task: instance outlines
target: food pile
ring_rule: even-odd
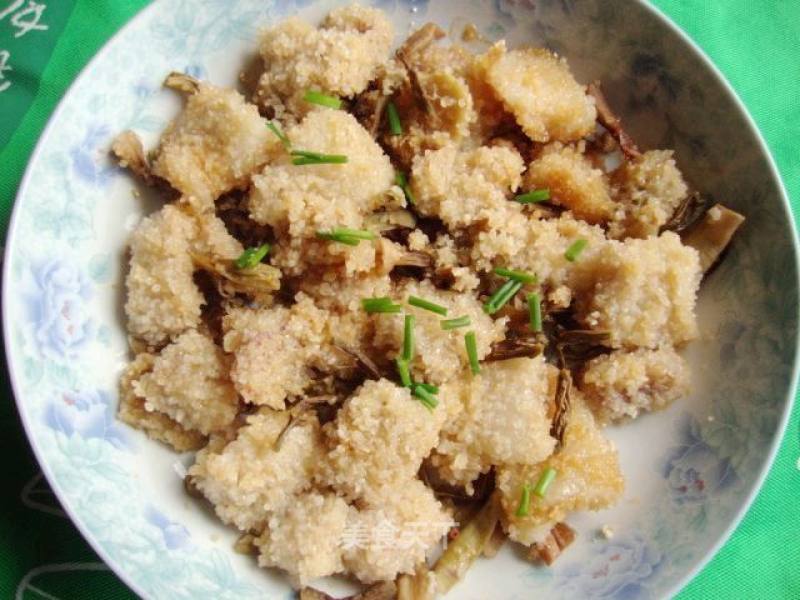
[[[143,219],[132,235],[125,310],[133,360],[122,375],[119,418],[178,451],[198,451],[186,481],[188,491],[209,501],[221,520],[242,532],[237,548],[255,554],[260,565],[284,569],[306,598],[326,597],[306,586],[316,578],[342,573],[374,586],[360,597],[428,598],[448,592],[480,554],[492,555],[508,537],[533,559],[551,563],[576,535],[566,522],[572,512],[610,507],[624,491],[617,452],[602,428],[666,406],[689,393],[690,369],[678,351],[699,335],[694,305],[703,273],[715,263],[743,218],[720,205],[710,209],[688,188],[669,150],[640,151],[595,85],[577,83],[564,60],[547,50],[485,42],[470,28],[466,39],[448,43],[441,28],[427,23],[393,51],[394,33],[383,12],[354,5],[333,10],[317,28],[294,17],[264,31],[258,44],[264,68],[256,79],[243,78],[246,95],[180,74],[169,75],[165,84],[185,96],[185,106],[148,155],[134,132],[120,134],[112,148],[121,163],[164,194],[164,207]],[[437,561],[429,564],[443,540],[450,541]]]

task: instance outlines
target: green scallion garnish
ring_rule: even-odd
[[[414,385],[423,389],[428,392],[432,394],[439,394],[439,388],[433,384],[425,383],[415,383]]]
[[[320,239],[338,242],[352,246],[356,246],[363,240],[373,240],[377,237],[375,233],[365,230],[359,230],[347,228],[335,228],[329,231],[317,231],[316,236]]]
[[[476,375],[480,373],[480,366],[478,356],[476,335],[474,331],[470,331],[465,336],[465,344],[470,366],[472,373]]]
[[[314,90],[307,90],[303,98],[307,102],[335,109],[340,109],[342,105],[341,99],[337,97],[328,95]]]
[[[531,497],[531,485],[527,483],[523,485],[519,504],[516,513],[515,513],[517,517],[523,517],[528,516],[530,511]]]
[[[414,331],[415,319],[414,315],[405,314],[404,325],[403,340],[402,359],[406,361],[411,361],[414,356]]]
[[[419,384],[412,385],[412,394],[421,401],[423,405],[432,410],[438,405],[438,400],[435,395],[428,391]]]
[[[246,249],[236,260],[234,264],[239,269],[250,269],[256,267],[267,255],[271,248],[269,244],[263,244],[263,245]]]
[[[536,496],[543,498],[548,488],[556,477],[557,473],[556,469],[548,466],[542,473],[533,491]]]
[[[362,306],[365,311],[370,314],[377,313],[398,313],[402,311],[402,306],[396,304],[388,297],[379,297],[375,298],[366,298],[362,299]]]
[[[442,330],[450,330],[471,325],[471,321],[469,316],[465,315],[460,317],[448,320],[442,320],[440,323]]]
[[[398,374],[403,387],[411,387],[413,383],[411,378],[408,361],[407,361],[399,357],[395,359]]]
[[[386,107],[386,113],[390,131],[392,135],[397,136],[402,135],[403,129],[397,108],[394,102],[390,101]]]
[[[588,245],[588,241],[585,239],[578,239],[569,246],[564,255],[567,260],[571,262],[574,262]]]
[[[409,296],[407,301],[409,305],[433,312],[440,315],[446,316],[449,310],[445,307],[423,299],[413,296]]]
[[[492,295],[484,306],[484,309],[487,314],[493,314],[498,311],[521,289],[523,284],[521,282],[509,279]]]
[[[500,267],[496,267],[493,271],[497,275],[526,284],[531,284],[536,283],[538,279],[536,275],[515,270]]]
[[[546,188],[542,189],[538,189],[519,195],[514,198],[517,202],[525,204],[544,202],[550,199],[550,190]]]
[[[532,293],[527,296],[527,298],[529,309],[529,324],[532,331],[537,332],[542,332],[541,298],[538,293]]]
[[[416,200],[410,188],[407,178],[404,173],[400,171],[396,171],[395,176],[395,185],[401,188],[403,192],[408,203],[412,205],[416,204]]]
[[[267,126],[279,139],[283,145],[286,150],[290,150],[291,144],[289,139],[281,129],[277,123],[272,121],[267,121]]]
[[[298,166],[304,165],[327,164],[344,164],[348,162],[348,157],[344,155],[330,154],[326,154],[307,151],[295,150],[290,152],[293,157],[292,164]]]

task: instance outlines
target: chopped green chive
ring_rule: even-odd
[[[438,405],[438,400],[435,395],[428,391],[419,384],[412,385],[412,394],[421,401],[423,405],[432,410]]]
[[[355,238],[361,240],[373,240],[377,237],[375,233],[367,230],[360,230],[348,228],[336,228],[331,232],[338,235]]]
[[[440,389],[436,386],[432,384],[426,383],[416,383],[415,386],[420,387],[426,391],[432,394],[438,394]]]
[[[564,255],[567,260],[571,262],[574,262],[588,245],[588,241],[585,239],[578,239],[569,246]]]
[[[269,244],[263,244],[263,245],[246,249],[236,260],[234,264],[239,269],[248,269],[256,267],[267,255],[271,248]]]
[[[484,309],[487,314],[493,314],[500,310],[522,287],[523,283],[513,280],[508,280],[492,295],[484,306]]]
[[[376,298],[365,298],[361,300],[363,309],[368,313],[398,313],[402,311],[402,306],[396,304],[388,297],[380,297]]]
[[[413,330],[415,322],[415,317],[412,315],[406,314],[404,321],[403,345],[402,356],[403,360],[410,361],[414,358],[414,335]]]
[[[515,513],[517,517],[523,517],[528,516],[530,511],[531,497],[531,485],[527,483],[523,485],[519,504],[516,513]]]
[[[398,373],[401,383],[403,387],[410,387],[413,385],[410,373],[408,361],[398,357],[395,360]]]
[[[446,316],[449,310],[445,307],[423,299],[413,296],[409,296],[407,301],[409,305],[433,312],[440,315]]]
[[[360,230],[345,228],[335,228],[329,231],[317,231],[316,234],[319,239],[333,241],[356,247],[362,240],[373,240],[377,237],[375,233],[365,230]]]
[[[307,102],[331,108],[337,109],[341,108],[343,102],[339,98],[322,93],[318,91],[308,90],[302,98]]]
[[[470,331],[465,336],[465,344],[471,370],[473,374],[480,374],[480,366],[478,358],[476,335],[474,331]]]
[[[498,267],[493,272],[498,275],[526,284],[531,284],[536,283],[538,279],[536,275],[506,268]]]
[[[331,154],[327,154],[305,151],[296,150],[290,152],[293,157],[292,164],[297,166],[319,164],[344,164],[348,162],[348,157],[344,155]]]
[[[409,204],[413,205],[417,202],[410,188],[407,178],[404,173],[400,171],[396,171],[395,176],[395,185],[401,188]]]
[[[442,330],[450,330],[471,325],[471,321],[469,316],[465,315],[460,317],[448,320],[444,320],[440,322]]]
[[[279,139],[283,145],[285,149],[290,150],[291,144],[289,139],[281,129],[277,123],[272,121],[268,121],[267,126]]]
[[[536,496],[543,498],[547,490],[555,478],[556,478],[557,472],[553,467],[547,467],[541,475],[533,491]]]
[[[550,199],[550,190],[546,188],[542,189],[538,189],[516,196],[515,201],[525,204],[544,202]]]
[[[386,112],[390,131],[392,135],[397,136],[402,135],[403,130],[400,118],[395,103],[391,101],[386,105]]]
[[[346,236],[338,236],[332,233],[328,232],[317,232],[317,238],[337,242],[352,246],[357,246],[360,242],[359,238],[355,238]]]
[[[529,322],[531,330],[535,332],[542,332],[541,300],[538,293],[532,293],[527,296],[530,320]]]

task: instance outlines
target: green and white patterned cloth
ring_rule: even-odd
[[[4,232],[20,179],[29,156],[52,110],[80,69],[117,29],[144,7],[148,0],[0,0],[0,231]],[[793,201],[795,216],[800,213],[800,25],[800,0],[652,0],[686,30],[722,70],[750,110],[773,151]],[[0,597],[21,599],[126,598],[135,597],[97,557],[57,505],[33,458],[16,414],[7,376],[3,371],[0,413],[0,456],[5,458],[3,491],[0,495]],[[682,593],[680,598],[800,598],[800,502],[796,501],[800,483],[800,437],[796,410],[776,461],[759,496],[736,532],[713,560]]]

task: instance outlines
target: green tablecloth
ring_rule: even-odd
[[[0,232],[5,230],[17,186],[30,153],[48,117],[70,82],[101,45],[145,4],[148,0],[0,0]],[[727,76],[753,114],[776,157],[798,215],[800,205],[800,0],[653,0],[700,44]],[[0,597],[29,599],[128,598],[134,595],[106,568],[66,518],[44,482],[21,429],[5,374],[0,409],[0,456],[4,456],[4,483],[0,498]],[[800,487],[800,439],[796,410],[779,454],[764,487],[741,525],[717,556],[682,593],[680,598],[800,598],[800,503],[796,497]]]

